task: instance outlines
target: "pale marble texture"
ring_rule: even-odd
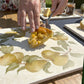
[[[80,23],[75,23],[71,24],[65,24],[65,28],[66,28],[75,34],[79,37],[84,40],[84,30],[82,30],[78,27],[80,27]]]
[[[6,67],[2,66],[0,66],[0,84],[29,84],[42,80],[49,78],[53,78],[51,77],[56,76],[60,74],[64,74],[62,73],[66,74],[66,73],[82,67],[83,65],[83,57],[78,57],[80,58],[73,57],[69,55],[69,60],[70,58],[73,62],[74,60],[75,65],[72,67],[66,68],[68,69],[63,70],[63,67],[62,66],[58,66],[54,65],[50,60],[51,65],[52,64],[50,68],[49,69],[50,72],[54,72],[52,73],[46,73],[42,70],[38,72],[34,73],[32,73],[26,70],[20,71],[18,75],[17,73],[17,69],[13,71],[11,71],[6,74],[5,73]],[[21,37],[23,38],[19,38],[18,37],[17,42],[15,42],[10,39],[10,40],[6,42],[6,44],[9,43],[14,45],[14,51],[11,53],[16,52],[23,52],[25,56],[26,55],[37,55],[41,57],[42,57],[41,54],[42,51],[45,50],[49,50],[56,51],[52,49],[49,47],[53,47],[57,46],[57,41],[55,41],[51,39],[50,39],[46,42],[43,44],[46,46],[40,46],[39,48],[33,49],[30,48],[28,43],[27,41],[28,37]],[[72,50],[71,52],[76,53],[80,53],[84,54],[84,46],[83,46],[80,44],[75,40],[71,37],[69,36],[70,35],[64,34],[68,36],[70,42],[71,41],[72,41],[76,43],[75,45],[71,44],[70,47]],[[53,30],[53,32],[57,32],[58,31],[64,33],[61,29],[56,26],[52,24],[51,27]],[[0,33],[4,33],[8,31],[10,31],[10,29],[2,29],[1,28]],[[4,53],[0,52],[0,56],[4,55],[2,54]],[[30,36],[28,34],[30,33],[27,33],[26,36]],[[65,53],[63,52],[61,51],[61,53]]]

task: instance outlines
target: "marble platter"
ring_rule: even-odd
[[[61,76],[65,75],[66,74],[74,72],[79,70],[82,69],[83,65],[83,56],[76,56],[78,57],[74,56],[68,55],[70,61],[71,59],[74,63],[73,67],[72,65],[69,66],[65,69],[63,69],[63,66],[58,66],[54,65],[50,60],[49,62],[51,63],[51,67],[48,70],[53,73],[47,73],[42,70],[38,72],[33,73],[26,70],[24,70],[20,71],[17,75],[17,69],[12,71],[9,71],[9,72],[5,74],[5,73],[7,66],[0,66],[0,84],[37,84],[44,81],[55,78]],[[45,50],[50,50],[55,51],[57,52],[56,50],[51,49],[51,47],[57,47],[57,46],[61,47],[61,45],[57,45],[57,41],[55,40],[49,39],[48,41],[44,43],[44,45],[37,48],[33,49],[30,48],[28,43],[27,40],[29,37],[30,33],[28,32],[27,31],[25,37],[17,38],[16,37],[17,41],[16,39],[15,41],[10,38],[7,38],[10,40],[6,40],[8,41],[3,44],[8,45],[8,44],[12,45],[14,47],[14,51],[12,51],[12,53],[15,52],[23,52],[25,56],[26,55],[39,55],[37,56],[42,57],[41,54],[42,51]],[[69,39],[65,42],[69,44],[69,46],[67,50],[63,48],[65,52],[61,51],[58,51],[58,52],[63,53],[65,53],[69,51],[70,48],[71,50],[71,52],[74,53],[80,53],[84,55],[84,46],[83,46],[75,40],[70,36],[64,32],[58,27],[56,25],[52,24],[51,26],[52,30],[55,34],[55,32],[60,32],[65,34],[68,38]],[[7,28],[5,29],[0,29],[0,34],[11,31],[11,28]],[[3,54],[0,50],[0,56],[4,55]],[[0,46],[1,48],[1,44]]]
[[[71,24],[65,24],[65,28],[67,29],[76,35],[80,38],[84,40],[84,30],[79,29],[80,23],[75,23]]]

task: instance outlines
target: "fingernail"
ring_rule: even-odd
[[[34,32],[36,30],[33,28],[31,28],[31,32]]]
[[[25,31],[25,27],[22,27],[22,30]]]
[[[40,28],[38,27],[40,26],[36,26],[36,29]]]

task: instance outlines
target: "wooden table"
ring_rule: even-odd
[[[58,78],[47,81],[46,81],[42,83],[39,84],[81,84],[82,76],[82,71],[79,71],[62,77],[58,77]],[[0,10],[0,28],[7,28],[12,27],[10,28],[14,27],[12,28],[17,27],[18,27],[17,20],[17,15],[16,11],[9,11],[1,12]],[[76,13],[82,15],[80,11],[81,10],[76,10]],[[29,24],[26,25],[29,26]]]

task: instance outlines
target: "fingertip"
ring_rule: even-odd
[[[25,31],[27,29],[24,27],[22,27],[22,30]]]
[[[36,29],[40,28],[38,27],[40,26],[36,26]]]
[[[35,29],[33,28],[31,28],[31,32],[35,32]]]

